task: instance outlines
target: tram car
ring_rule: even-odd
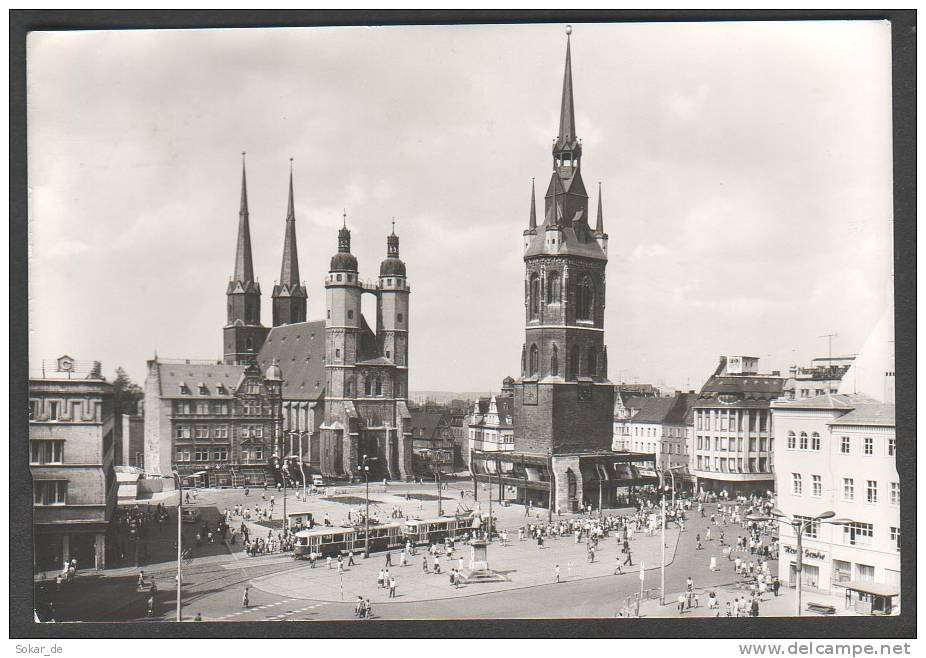
[[[366,528],[362,525],[351,526],[331,527],[319,526],[296,533],[293,555],[297,559],[308,559],[313,552],[322,557],[335,557],[349,552],[362,553],[366,547]],[[370,538],[369,545],[370,553],[401,548],[405,542],[402,525],[398,523],[382,523],[369,526]]]
[[[406,539],[416,545],[427,545],[433,543],[439,543],[446,539],[456,539],[468,533],[473,534],[472,518],[443,517],[434,519],[418,520],[407,520],[404,527],[404,534]]]

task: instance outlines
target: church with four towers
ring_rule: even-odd
[[[371,283],[360,279],[357,257],[351,253],[351,236],[345,217],[325,281],[326,311],[325,319],[307,320],[308,290],[299,275],[292,169],[290,173],[281,272],[272,292],[272,327],[261,322],[261,289],[253,268],[246,172],[243,162],[235,264],[226,289],[227,318],[222,331],[223,357],[221,361],[155,358],[149,362],[145,386],[145,463],[150,473],[166,476],[176,469],[182,476],[206,478],[212,486],[261,483],[271,467],[301,468],[330,478],[360,478],[362,458],[367,455],[370,478],[408,479],[412,476],[411,417],[406,402],[408,387],[409,286],[395,230],[386,238],[386,258],[381,262],[378,279]],[[376,297],[376,316],[373,327],[361,313],[361,300],[364,293]]]

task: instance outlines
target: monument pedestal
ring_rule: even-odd
[[[469,583],[490,582],[499,582],[508,581],[505,577],[491,570],[488,565],[487,552],[487,541],[479,539],[471,542],[471,555],[468,568],[463,570],[463,582],[469,584]]]

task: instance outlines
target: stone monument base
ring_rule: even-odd
[[[487,542],[484,540],[475,540],[471,542],[471,558],[469,562],[468,568],[463,570],[462,574],[463,576],[462,581],[467,584],[472,583],[506,582],[508,579],[489,568],[487,557]]]

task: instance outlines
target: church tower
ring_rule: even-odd
[[[399,239],[395,232],[394,220],[392,232],[387,238],[387,256],[380,265],[379,284],[379,293],[377,297],[377,327],[376,332],[380,353],[397,367],[393,384],[393,397],[398,399],[407,398],[408,392],[408,358],[409,298],[410,291],[407,280],[405,263],[399,258]]]
[[[292,158],[290,159],[289,193],[280,279],[273,289],[272,302],[273,326],[306,322],[307,293],[306,288],[300,283],[295,223],[293,186]]]
[[[525,342],[522,348],[521,376],[514,389],[515,451],[559,455],[609,450],[612,442],[613,385],[608,381],[606,348],[604,342],[604,317],[606,290],[607,241],[599,191],[598,215],[593,229],[589,222],[589,199],[582,178],[582,143],[576,135],[570,38],[571,28],[567,27],[567,41],[558,136],[553,144],[551,178],[545,194],[543,221],[538,225],[532,185],[530,216],[524,235],[524,265]]]
[[[228,364],[243,364],[252,362],[263,344],[269,330],[260,323],[261,290],[254,276],[250,235],[245,162],[242,152],[242,176],[237,243],[234,271],[227,288],[227,323],[223,330],[224,361]]]

